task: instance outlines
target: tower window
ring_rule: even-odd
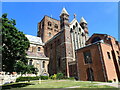
[[[58,29],[58,25],[56,23],[54,27],[54,28]]]
[[[38,47],[38,51],[40,51],[40,47]]]
[[[44,22],[42,22],[42,28],[44,28]]]
[[[48,26],[52,26],[52,23],[50,22],[48,22]]]
[[[48,34],[49,38],[51,35],[50,31]]]
[[[108,52],[107,51],[108,59],[111,59],[110,53]]]
[[[90,51],[87,51],[82,54],[84,54],[84,58],[85,64],[91,64],[92,63],[92,59]]]

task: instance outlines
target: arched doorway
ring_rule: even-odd
[[[88,68],[87,71],[87,80],[90,81],[94,81],[94,76],[92,68]]]

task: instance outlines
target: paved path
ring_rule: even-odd
[[[101,83],[97,84],[94,85],[106,85],[115,87],[120,88],[120,84],[116,83]]]

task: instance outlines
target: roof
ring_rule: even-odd
[[[65,8],[63,8],[61,13],[60,16],[63,14],[65,14],[69,15]]]
[[[43,59],[48,60],[49,58],[45,56],[43,52],[38,52],[34,53],[34,52],[27,51],[27,56],[28,54],[27,58],[35,59],[42,60]]]
[[[82,17],[80,21],[80,23],[84,23],[82,22],[87,23],[86,20]]]
[[[28,39],[30,42],[30,43],[35,44],[43,45],[43,43],[40,37],[29,35],[25,35]]]

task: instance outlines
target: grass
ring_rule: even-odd
[[[98,83],[96,82],[91,82],[93,83],[89,82],[83,82],[71,80],[42,80],[41,83],[38,83],[38,81],[24,82],[15,83],[11,84],[4,85],[3,88],[4,89],[19,88],[65,88],[77,86],[76,88],[113,88],[115,87],[104,85],[94,85]]]

